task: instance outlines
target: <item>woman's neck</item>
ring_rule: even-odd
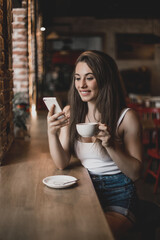
[[[88,112],[86,116],[86,122],[96,122],[100,121],[100,114],[97,109],[95,111],[95,104],[90,102],[88,102]]]

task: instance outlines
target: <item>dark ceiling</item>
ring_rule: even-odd
[[[160,18],[160,11],[158,1],[154,0],[145,1],[143,0],[127,0],[129,1],[123,0],[77,0],[38,0],[40,4],[43,14],[44,23],[47,27],[52,25],[52,18],[57,17],[72,17],[89,16],[94,17],[99,19],[116,18]]]

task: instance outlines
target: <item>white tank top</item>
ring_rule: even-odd
[[[90,173],[100,175],[110,175],[120,173],[121,171],[115,163],[110,157],[107,152],[107,151],[102,150],[101,146],[96,141],[95,143],[91,142],[88,143],[77,141],[75,143],[75,151],[77,156],[80,160],[82,164]],[[130,108],[126,108],[122,113],[117,123],[117,130],[126,113]]]

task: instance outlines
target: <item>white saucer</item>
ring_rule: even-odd
[[[72,176],[64,175],[56,175],[52,176],[49,176],[43,179],[42,182],[47,186],[51,188],[65,188],[70,187],[70,186],[75,184],[76,183],[78,179]]]

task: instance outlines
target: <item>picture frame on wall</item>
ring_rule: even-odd
[[[152,34],[116,34],[116,55],[117,59],[123,60],[130,59],[149,60],[153,60],[155,57],[155,43],[156,43],[160,42],[160,37]]]

